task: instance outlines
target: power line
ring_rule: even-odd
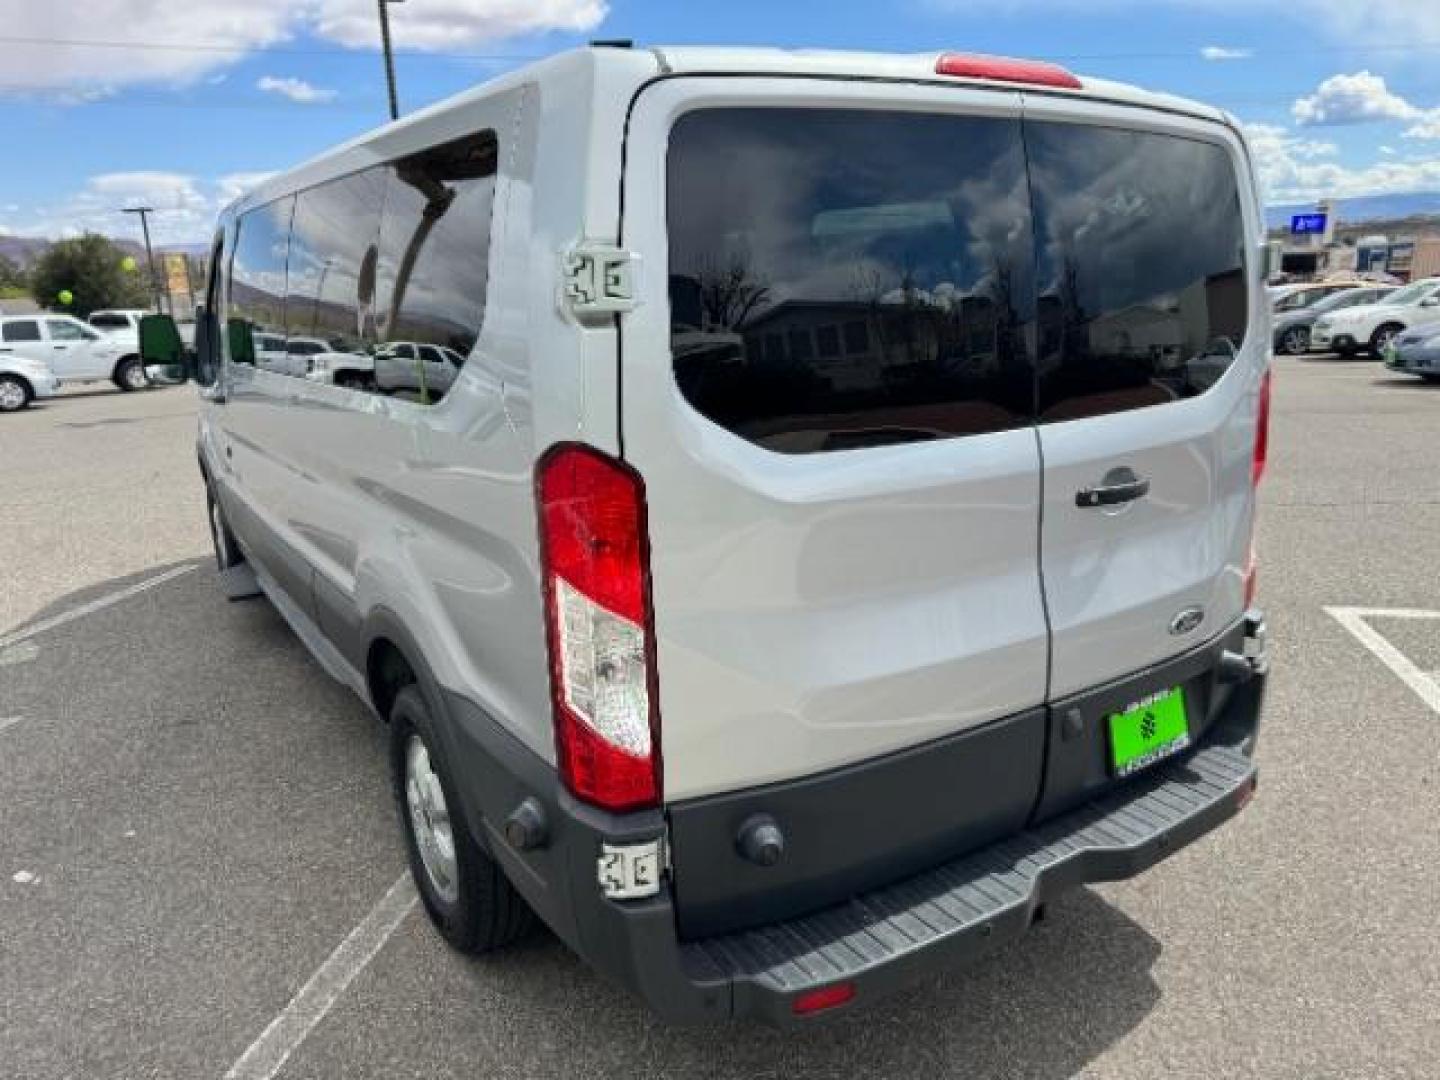
[[[270,45],[260,42],[237,44],[218,42],[187,42],[181,43],[135,40],[65,38],[0,34],[0,45],[47,45],[65,47],[128,49],[233,54],[239,56],[259,52],[269,55],[320,56],[363,56],[381,51],[374,46],[319,48],[300,48]],[[1292,49],[1256,49],[1243,60],[1227,61],[1232,64],[1275,57],[1346,53],[1391,52],[1398,53],[1440,51],[1440,40],[1340,45],[1309,45]],[[1036,54],[1037,59],[1064,61],[1203,60],[1200,47],[1188,50],[1064,53]],[[544,59],[553,54],[491,53],[468,53],[397,47],[393,51],[398,55],[448,58],[492,62],[528,62]]]

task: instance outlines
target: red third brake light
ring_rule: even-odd
[[[1084,86],[1075,75],[1060,66],[1044,62],[1002,57],[956,53],[948,53],[940,56],[935,67],[936,74],[1070,89],[1080,89]]]
[[[551,449],[538,464],[536,481],[547,636],[550,651],[552,696],[559,772],[570,791],[580,799],[616,813],[655,806],[660,800],[658,719],[652,614],[649,591],[649,549],[643,482],[634,469],[587,446],[563,443]]]

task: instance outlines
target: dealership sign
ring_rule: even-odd
[[[1327,216],[1324,212],[1292,215],[1290,231],[1292,235],[1301,235],[1324,234],[1327,223]]]

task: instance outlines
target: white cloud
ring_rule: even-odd
[[[1383,77],[1365,70],[1354,74],[1338,74],[1323,81],[1314,94],[1299,98],[1292,106],[1292,115],[1298,125],[1342,125],[1384,120],[1406,120],[1419,118],[1421,110],[1389,90]]]
[[[1395,155],[1396,151],[1394,148],[1387,145],[1381,145],[1379,148],[1380,153],[1384,155]]]
[[[1376,194],[1422,192],[1440,188],[1440,157],[1427,160],[1381,160],[1367,166],[1352,168],[1330,159],[1335,153],[1334,145],[1297,136],[1282,127],[1265,124],[1246,124],[1245,129],[1253,153],[1264,200],[1270,204],[1306,201],[1323,197],[1345,197]]]
[[[239,195],[274,174],[258,172],[236,173],[205,181],[188,174],[163,171],[137,171],[99,174],[89,178],[81,189],[45,204],[31,207],[6,206],[10,232],[26,236],[61,238],[92,230],[114,237],[139,237],[139,222],[123,210],[128,207],[149,206],[156,211],[149,216],[152,236],[156,244],[201,243],[210,237],[218,211]]]
[[[390,7],[391,30],[397,47],[439,52],[459,50],[527,34],[557,31],[575,33],[586,33],[600,24],[608,13],[606,0],[414,0]],[[321,37],[351,47],[375,47],[378,33],[375,0],[315,0],[314,31]]]
[[[336,96],[336,92],[332,89],[318,87],[302,79],[291,77],[280,77],[267,75],[261,77],[256,84],[257,88],[264,92],[276,94],[299,104],[314,104],[332,101]]]
[[[1254,49],[1209,45],[1203,47],[1200,51],[1201,57],[1208,61],[1231,61],[1252,59],[1254,55]]]
[[[305,35],[351,48],[378,48],[378,23],[375,0],[248,0],[241,6],[230,0],[187,0],[182,4],[151,0],[86,0],[82,34],[71,5],[0,0],[6,36],[55,40],[78,39],[116,43],[114,47],[56,44],[7,50],[3,82],[14,92],[60,89],[79,94],[88,88],[143,84],[189,84],[227,68],[250,53]],[[393,34],[398,47],[440,52],[460,50],[530,34],[553,32],[582,33],[593,29],[609,14],[607,0],[413,0],[390,8]],[[126,47],[128,43],[145,43],[145,49]]]
[[[1435,108],[1424,115],[1420,122],[1409,128],[1403,133],[1403,137],[1411,139],[1440,139],[1440,108]]]

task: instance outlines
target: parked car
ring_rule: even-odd
[[[28,407],[32,401],[49,397],[59,392],[61,386],[60,381],[45,359],[29,355],[7,353],[4,346],[0,344],[0,412],[14,412]]]
[[[0,355],[21,355],[45,361],[63,384],[86,383],[109,380],[123,390],[130,391],[142,389],[151,385],[138,355],[138,343],[111,338],[72,316],[47,314],[0,318]]]
[[[92,312],[86,321],[89,325],[107,336],[131,343],[133,348],[138,348],[138,328],[141,319],[151,312],[140,309],[104,309]]]
[[[1277,314],[1305,309],[1318,301],[1335,294],[1357,287],[1358,282],[1347,280],[1345,281],[1312,283],[1283,286],[1271,289],[1272,310]]]
[[[1385,359],[1386,367],[1393,371],[1416,375],[1428,381],[1440,381],[1440,325],[1430,325],[1406,331],[1396,336]]]
[[[374,376],[376,385],[381,391],[392,392],[409,391],[441,398],[452,386],[464,362],[464,357],[452,349],[438,345],[408,342],[396,342],[387,345],[378,351],[374,359]]]
[[[1359,306],[1321,316],[1312,327],[1311,344],[1316,351],[1334,351],[1347,356],[1366,349],[1378,359],[1397,335],[1408,328],[1440,322],[1440,278],[1430,278],[1413,283],[1392,293],[1381,302]]]
[[[311,356],[307,377],[313,381],[341,387],[372,391],[375,387],[377,357],[357,352],[327,349],[327,351]]]
[[[266,181],[221,214],[192,371],[203,387],[197,449],[226,593],[267,595],[327,670],[386,718],[398,811],[416,887],[440,935],[467,953],[504,947],[537,915],[583,957],[677,1021],[749,1016],[785,1025],[859,1005],[1021,934],[1064,889],[1133,876],[1237,814],[1254,794],[1256,741],[1268,659],[1251,541],[1268,443],[1270,312],[1262,284],[1261,213],[1242,128],[1219,110],[1030,62],[978,57],[592,47],[521,69]],[[233,325],[293,336],[357,329],[364,343],[444,341],[465,359],[465,373],[432,405],[270,374],[233,359]],[[723,342],[724,374],[676,380],[704,332]],[[143,327],[147,358],[173,365],[182,346],[160,316]]]
[[[1315,321],[1323,315],[1361,305],[1383,302],[1386,297],[1396,291],[1394,286],[1383,285],[1358,287],[1332,293],[1299,310],[1287,312],[1274,318],[1273,336],[1275,353],[1286,355],[1300,355],[1310,350],[1311,333]]]

